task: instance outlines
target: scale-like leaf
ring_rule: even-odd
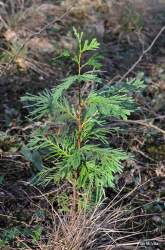
[[[46,89],[41,93],[37,95],[28,94],[22,97],[21,100],[21,101],[25,103],[25,107],[29,109],[30,113],[31,116],[35,119],[39,119],[48,114],[53,114],[54,110],[53,100],[52,96],[52,92]]]
[[[53,89],[52,92],[53,103],[57,103],[57,102],[62,95],[64,91],[68,90],[72,85],[73,84],[77,81],[75,80],[78,80],[79,76],[78,78],[78,75],[72,75],[74,76],[70,76],[63,80],[63,82]]]
[[[98,111],[101,115],[106,116],[113,116],[118,118],[127,119],[127,118],[134,109],[132,107],[134,103],[134,101],[132,97],[128,97],[127,95],[116,95],[108,97],[103,96],[95,92],[93,92],[89,95],[87,103],[88,101],[89,108],[88,113],[90,114],[94,113]],[[127,108],[128,102],[130,107],[128,107]]]
[[[125,94],[129,94],[136,91],[140,91],[144,89],[145,85],[144,86],[144,81],[140,79],[134,79],[127,81],[123,83],[117,83],[113,85],[104,86],[100,92],[100,93],[104,95],[105,94],[106,96],[119,94],[121,95]]]
[[[101,83],[102,82],[101,77],[100,79],[97,75],[90,73],[85,73],[79,76],[79,81],[90,82]]]
[[[99,42],[95,39],[97,38],[93,38],[91,41],[85,40],[85,41],[82,48],[82,52],[84,52],[98,49],[100,45]]]

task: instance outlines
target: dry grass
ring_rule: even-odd
[[[54,229],[50,236],[47,244],[42,243],[38,244],[38,249],[45,250],[90,250],[103,249],[108,250],[112,249],[116,250],[129,249],[141,249],[141,246],[150,241],[158,243],[164,240],[160,237],[152,239],[147,239],[145,238],[147,234],[145,226],[148,220],[152,215],[143,213],[141,207],[132,208],[130,199],[135,192],[137,192],[139,187],[136,188],[123,196],[121,195],[122,189],[115,197],[111,202],[107,201],[103,202],[95,207],[90,213],[84,212],[82,211],[78,213],[72,211],[69,215],[61,216],[53,210]]]

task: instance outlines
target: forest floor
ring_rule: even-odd
[[[39,189],[29,184],[30,178],[37,172],[32,163],[25,159],[21,152],[22,146],[26,144],[32,129],[40,124],[31,122],[26,118],[27,114],[19,98],[28,92],[37,93],[45,88],[51,88],[58,84],[60,80],[70,74],[75,69],[65,57],[63,52],[67,50],[73,50],[75,46],[75,41],[72,30],[73,26],[83,31],[85,36],[89,38],[97,37],[101,45],[100,52],[103,57],[103,65],[101,75],[104,80],[110,84],[124,81],[129,77],[139,77],[144,80],[146,86],[145,91],[135,96],[140,110],[131,115],[128,121],[113,121],[112,126],[116,124],[123,129],[111,138],[113,145],[129,151],[134,155],[134,160],[128,163],[119,179],[116,190],[106,190],[107,197],[111,201],[120,191],[119,198],[123,197],[133,190],[129,196],[122,200],[121,205],[129,204],[130,209],[136,209],[136,216],[141,214],[142,218],[134,219],[134,225],[140,233],[136,236],[131,236],[131,242],[135,239],[140,242],[142,240],[153,239],[142,245],[122,247],[117,249],[142,249],[153,250],[164,249],[165,241],[165,100],[165,1],[115,1],[100,1],[82,0],[46,1],[42,0],[30,1],[13,0],[15,1],[0,1],[0,116],[0,249],[19,249],[16,243],[20,246],[20,238],[12,232],[23,226],[33,228],[33,232],[37,225],[46,229],[50,217],[42,212],[50,209],[47,203],[43,198],[43,194],[53,202],[53,198],[56,193],[56,187],[52,185],[46,188]],[[45,249],[37,246],[23,249]]]

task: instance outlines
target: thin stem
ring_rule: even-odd
[[[81,72],[81,44],[80,46],[79,50],[80,49],[79,53],[78,62],[78,75],[80,78]],[[78,94],[79,102],[79,106],[81,106],[81,82],[82,81],[78,80]]]
[[[79,150],[81,147],[81,137],[82,125],[81,121],[82,109],[82,105],[81,88],[81,83],[80,79],[81,73],[81,60],[82,52],[81,43],[81,39],[79,42],[79,51],[77,64],[78,66],[78,101],[77,116],[77,128],[78,132],[77,139],[77,146]],[[73,186],[73,207],[72,205],[73,212],[75,212],[77,207],[76,208],[78,197],[78,196],[76,188],[76,183],[74,183]],[[79,174],[78,171],[75,175],[75,179],[76,181]]]
[[[72,207],[72,211],[71,211],[73,214],[74,216],[74,214],[76,210],[77,205],[76,207],[77,201],[77,194],[76,185],[76,181],[72,184],[73,186],[73,196]],[[75,181],[77,179],[75,175]]]
[[[82,109],[81,111],[81,106],[79,106],[79,110],[77,112],[77,119],[78,133],[77,145],[80,150],[81,144],[81,134],[82,128],[81,119],[81,115]]]
[[[81,57],[82,55],[81,42],[79,42],[79,48],[78,63],[78,74],[79,78],[78,83],[78,103],[77,118],[78,134],[77,145],[80,150],[81,144],[81,133],[82,127],[81,120],[82,108],[82,104],[81,89],[81,83],[80,79],[81,71]]]

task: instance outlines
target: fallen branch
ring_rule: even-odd
[[[151,123],[147,123],[141,120],[128,120],[125,122],[137,124],[144,126],[148,128],[152,128],[165,135],[165,130],[164,130],[160,128],[155,125],[154,125]]]
[[[145,121],[141,120],[125,120],[119,121],[121,120],[115,120],[115,122],[122,122],[134,124],[138,124],[144,126],[148,128],[152,128],[158,131],[158,132],[163,134],[164,136],[165,134],[165,130],[162,129],[151,123],[146,123]]]
[[[140,56],[137,61],[133,64],[125,74],[120,78],[119,83],[123,81],[135,68],[140,62],[143,58],[145,54],[146,54],[151,50],[153,46],[161,35],[165,29],[165,24],[160,30],[151,43],[147,49],[143,50],[142,54]]]

